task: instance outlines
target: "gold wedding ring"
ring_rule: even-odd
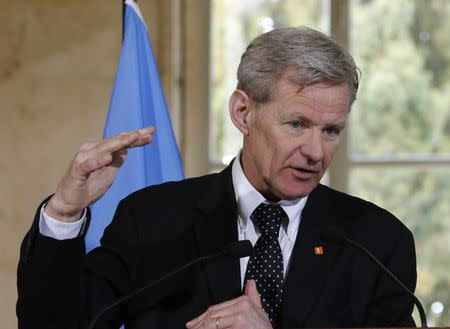
[[[220,321],[219,323],[220,317],[217,317],[216,320],[215,325],[216,323],[216,329],[220,329]]]

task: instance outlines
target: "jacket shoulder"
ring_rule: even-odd
[[[381,232],[392,232],[396,234],[403,234],[412,239],[412,234],[408,228],[391,212],[369,201],[331,188],[323,185],[319,185],[316,190],[320,198],[326,200],[330,207],[336,212],[336,216],[341,224],[346,227],[364,228],[367,230],[372,230],[372,233]]]

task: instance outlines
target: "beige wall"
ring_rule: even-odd
[[[121,42],[121,1],[103,0],[32,0],[12,1],[0,0],[0,138],[2,151],[0,161],[0,314],[2,328],[17,328],[15,312],[16,290],[16,270],[20,241],[30,226],[36,207],[42,198],[54,191],[58,180],[80,143],[89,138],[97,138],[101,136]],[[155,50],[169,31],[158,27],[170,13],[163,1],[140,1],[140,5],[150,29]],[[164,70],[162,76],[166,85],[170,82]],[[164,56],[157,52],[159,61]]]

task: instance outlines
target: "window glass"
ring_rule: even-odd
[[[416,291],[425,308],[430,326],[442,326],[450,324],[450,166],[442,164],[439,170],[433,160],[449,158],[450,152],[450,53],[447,48],[450,42],[450,0],[400,0],[396,1],[380,0],[351,0],[351,25],[350,29],[351,51],[362,73],[359,95],[351,114],[349,160],[362,159],[369,163],[374,161],[370,168],[358,168],[358,163],[354,163],[350,172],[350,193],[368,199],[392,212],[410,228],[415,237],[418,263],[418,282]],[[429,166],[401,165],[401,161],[416,159],[431,161]],[[387,168],[383,161],[400,161],[396,168]],[[416,323],[420,323],[416,313]]]
[[[397,157],[441,155],[450,153],[450,0],[396,0],[352,0],[351,5],[351,51],[362,72],[360,91],[351,118],[351,155]]]

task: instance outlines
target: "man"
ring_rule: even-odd
[[[337,228],[369,249],[413,291],[416,281],[414,245],[412,235],[392,214],[370,203],[333,190],[319,184],[337,149],[339,139],[358,88],[358,73],[352,58],[344,49],[322,33],[306,28],[281,28],[257,37],[242,56],[238,71],[238,86],[231,96],[229,104],[231,120],[243,135],[243,148],[233,162],[221,173],[146,188],[127,197],[119,205],[112,223],[104,233],[101,247],[84,256],[83,235],[89,223],[89,212],[84,209],[106,191],[126,156],[126,149],[150,142],[153,131],[151,127],[83,145],[59,184],[54,195],[43,203],[22,246],[18,275],[19,297],[17,311],[21,328],[46,327],[83,328],[88,320],[112,300],[138,288],[196,257],[214,252],[233,241],[249,239],[255,247],[251,257],[239,260],[221,259],[197,266],[158,285],[103,315],[99,321],[99,328],[118,328],[123,321],[130,328],[232,328],[412,326],[412,300],[361,253],[350,246],[323,241],[320,234],[329,227]]]

